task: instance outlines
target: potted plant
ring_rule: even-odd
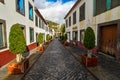
[[[21,65],[22,59],[22,55],[24,52],[25,50],[26,52],[26,41],[22,30],[19,24],[15,24],[11,27],[9,37],[9,48],[10,52],[14,53],[15,55],[16,53],[16,62],[18,63],[9,64],[8,67],[8,71],[11,73],[16,73],[14,74],[18,73],[21,73],[22,71],[22,69],[20,69],[24,66]]]
[[[65,34],[64,37],[64,45],[67,46],[67,34]]]
[[[46,36],[46,42],[47,40],[46,44],[49,44],[50,37],[48,33]]]
[[[98,56],[93,55],[91,49],[95,47],[95,35],[93,29],[91,27],[87,27],[86,32],[85,30],[85,35],[83,45],[84,43],[85,49],[86,47],[88,51],[86,55],[82,55],[82,63],[86,65],[87,66],[96,66],[98,62],[97,57]]]
[[[51,42],[53,41],[53,37],[51,36],[49,36],[50,43]]]
[[[39,33],[37,39],[38,44],[39,42],[38,51],[43,51],[43,40],[44,42],[43,38],[43,34],[41,33]]]

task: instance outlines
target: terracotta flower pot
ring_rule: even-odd
[[[43,51],[43,46],[38,46],[37,50],[39,51]]]
[[[47,41],[46,44],[47,45],[51,42]]]
[[[22,69],[23,70],[22,64],[20,63],[12,63],[8,65],[8,73],[13,74],[18,74],[23,73]]]
[[[67,46],[68,46],[68,42],[66,41],[64,41],[64,45]]]
[[[65,41],[63,40],[61,42],[63,45]]]
[[[81,57],[81,61],[85,66],[90,67],[97,66],[98,62],[98,60],[97,56],[96,56],[89,58],[85,55],[82,54]]]
[[[8,73],[11,74],[20,74],[25,72],[29,67],[29,59],[24,59],[22,62],[18,63],[12,63],[8,65]]]

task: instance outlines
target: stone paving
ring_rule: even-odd
[[[30,67],[34,64],[37,59],[41,56],[43,52],[35,52],[37,53],[33,53],[29,58],[29,69],[27,70],[26,70],[24,74],[20,74],[14,75],[8,73],[8,65],[6,65],[1,68],[0,69],[0,80],[21,80],[21,79],[27,72],[28,70],[29,72]],[[9,63],[13,63],[16,62],[15,58],[14,60]]]
[[[29,72],[25,76],[22,80],[98,80],[92,76],[86,69],[86,68],[81,65],[70,53],[58,40],[54,40],[51,44],[50,43],[47,49],[44,53],[38,60]]]
[[[117,60],[109,58],[108,56],[102,55],[104,53],[100,54],[97,54],[98,58],[98,66],[94,67],[86,67],[92,74],[100,80],[120,80],[120,64]],[[85,54],[87,52],[81,49],[76,46],[74,46],[68,45],[70,46],[66,47],[72,54],[77,60],[81,62],[81,57],[80,56],[81,54]]]
[[[114,76],[118,77],[119,79],[120,80],[120,62],[118,62],[118,61],[114,59],[110,59],[109,57],[104,56],[100,54],[98,56],[99,60],[99,64],[106,70],[111,74]]]

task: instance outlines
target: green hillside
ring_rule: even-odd
[[[55,29],[53,30],[58,31],[58,26],[59,24],[55,22],[48,20],[46,20],[48,24],[48,27],[49,25],[50,29]]]
[[[54,28],[54,26],[60,25],[58,23],[48,20],[46,20],[50,28]]]

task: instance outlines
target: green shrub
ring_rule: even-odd
[[[62,33],[61,38],[61,40],[64,40],[64,35]]]
[[[39,33],[37,38],[37,42],[40,44],[44,43],[43,42],[43,34],[41,33]]]
[[[15,24],[11,27],[9,37],[9,49],[12,53],[17,54],[22,54],[26,49],[26,41],[22,30],[19,24]]]
[[[64,35],[64,40],[67,40],[67,34]]]
[[[50,36],[50,41],[52,38],[52,36]]]
[[[90,50],[91,49],[95,46],[95,35],[93,29],[90,27],[88,27],[85,32],[84,42],[84,46],[88,49]]]
[[[49,41],[50,39],[50,37],[48,33],[46,36],[46,40]]]

